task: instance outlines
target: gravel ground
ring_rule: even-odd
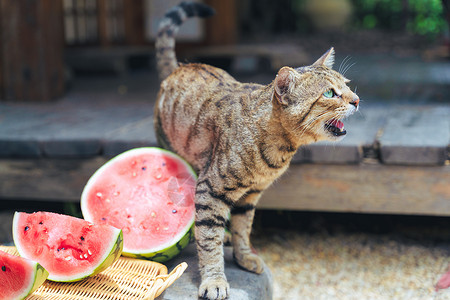
[[[274,279],[274,299],[330,300],[337,299],[347,300],[360,299],[392,300],[403,299],[407,300],[450,299],[450,289],[436,291],[435,286],[440,276],[446,272],[450,261],[450,244],[448,239],[448,229],[440,230],[439,226],[431,226],[424,225],[399,231],[395,229],[387,233],[374,233],[363,230],[356,232],[341,229],[336,232],[325,230],[280,230],[280,228],[265,230],[257,229],[252,239],[253,245],[272,271]]]

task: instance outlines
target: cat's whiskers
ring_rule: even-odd
[[[343,73],[341,73],[344,77],[346,73],[347,72],[357,63],[355,62],[351,64],[349,64],[345,69],[344,67]]]
[[[316,122],[322,120],[320,119],[327,118],[329,115],[331,120],[333,118],[335,117],[335,112],[333,111],[325,111],[323,112],[318,114],[310,120],[304,124],[303,123],[298,125],[296,129],[295,127],[295,131],[302,129],[300,132],[300,136],[302,136],[310,129],[311,129]]]
[[[339,67],[338,72],[342,74],[342,72],[341,72],[345,67],[347,63],[351,60],[351,57],[347,55],[341,63]]]

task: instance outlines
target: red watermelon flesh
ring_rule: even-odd
[[[119,257],[123,246],[121,230],[108,225],[96,225],[79,218],[48,212],[38,212],[30,214],[16,211],[13,222],[13,236],[16,247],[21,256],[37,261],[50,273],[48,279],[56,281],[75,281],[96,274],[111,264],[115,259]]]
[[[137,148],[123,153],[114,158],[101,167],[90,179],[86,185],[81,198],[81,208],[85,219],[97,223],[106,223],[123,230],[124,234],[124,247],[123,254],[128,255],[148,253],[164,249],[178,242],[190,229],[194,220],[194,200],[196,176],[193,170],[184,160],[172,153],[158,148]]]
[[[0,251],[0,299],[22,299],[39,287],[44,282],[48,275],[48,272],[40,265],[34,261],[7,253],[3,251]]]

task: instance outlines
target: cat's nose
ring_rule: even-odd
[[[356,108],[360,105],[359,104],[360,99],[359,98],[354,98],[350,103],[352,106],[353,104]]]

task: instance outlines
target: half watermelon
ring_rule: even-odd
[[[109,266],[120,256],[123,246],[123,235],[121,230],[108,225],[96,225],[79,218],[48,212],[38,212],[30,214],[16,211],[13,221],[13,237],[16,248],[20,255],[38,262],[49,272],[48,279],[54,281],[77,281],[100,272]]]
[[[34,261],[7,253],[3,251],[0,251],[0,299],[8,300],[11,299],[23,299],[34,291],[43,284],[49,274],[40,264]]]
[[[188,163],[174,153],[159,148],[145,147],[127,151],[113,158],[96,171],[86,184],[81,197],[81,209],[85,219],[92,222],[102,224],[108,224],[123,230],[124,234],[124,245],[123,254],[126,256],[149,259],[160,262],[165,262],[179,253],[192,240],[195,211],[194,201],[196,177],[195,173]]]

